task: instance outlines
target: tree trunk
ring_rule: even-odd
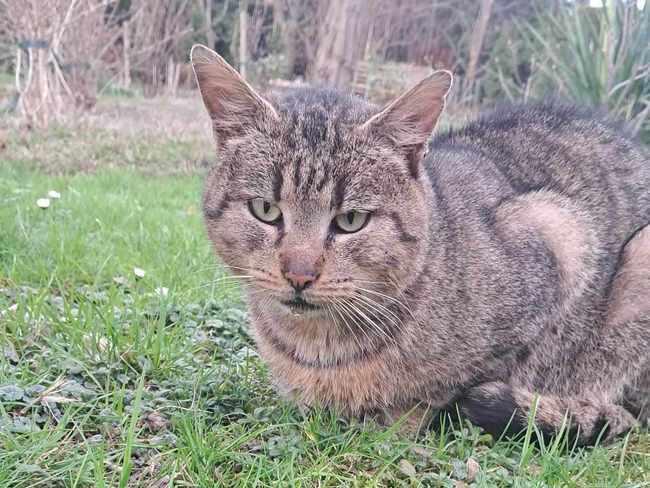
[[[274,22],[277,22],[275,27],[281,36],[284,49],[287,60],[287,71],[286,75],[292,79],[296,74],[296,68],[298,56],[298,51],[299,39],[296,21],[294,17],[295,13],[290,12],[288,8],[285,10],[284,0],[274,0],[273,9],[274,7]]]
[[[473,29],[470,44],[470,49],[468,66],[466,76],[466,86],[469,90],[474,85],[479,58],[482,50],[485,36],[491,15],[494,0],[481,0],[480,12]]]
[[[362,58],[366,44],[369,28],[369,14],[370,0],[340,0],[327,3],[324,20],[319,29],[318,36],[316,55],[309,73],[310,80],[341,86],[348,85],[353,79],[357,62]]]
[[[242,77],[246,78],[246,66],[248,59],[247,39],[248,21],[247,0],[240,0],[239,13],[239,71]]]
[[[206,38],[207,44],[210,49],[215,49],[216,38],[212,23],[212,0],[204,0],[204,14],[206,33]]]
[[[130,50],[131,52],[130,39],[130,32],[129,34],[130,25],[128,21],[125,21],[122,26],[123,28],[123,78],[122,82],[123,88],[130,89],[132,80],[131,77],[131,57]]]

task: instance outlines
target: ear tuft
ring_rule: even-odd
[[[276,112],[269,102],[265,100],[218,54],[205,46],[197,44],[192,47],[190,55],[192,65],[200,92],[207,110],[214,123],[216,135],[220,139],[233,135],[248,124],[254,123],[256,118],[263,116],[277,117]]]
[[[222,57],[217,54],[216,52],[205,46],[201,44],[194,44],[191,49],[190,54],[190,60],[193,65],[202,63],[205,64],[209,64],[216,61],[221,61],[225,62]]]

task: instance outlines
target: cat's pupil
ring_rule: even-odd
[[[352,225],[354,221],[355,213],[353,212],[348,212],[348,213],[346,216],[349,224]]]
[[[269,211],[271,207],[271,205],[269,202],[265,201],[263,203],[263,208],[264,214],[268,214]]]

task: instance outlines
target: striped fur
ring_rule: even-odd
[[[567,417],[579,443],[592,443],[602,434],[610,438],[637,424],[631,410],[646,416],[650,370],[650,163],[648,153],[608,122],[576,108],[553,103],[508,107],[486,114],[464,128],[439,134],[427,145],[451,82],[448,72],[436,72],[383,111],[361,99],[328,89],[299,89],[279,99],[263,100],[219,56],[204,48],[194,48],[193,61],[206,106],[214,123],[219,162],[207,178],[204,196],[205,222],[218,256],[241,278],[248,297],[253,334],[262,357],[267,361],[280,390],[304,405],[322,404],[352,415],[386,411],[395,415],[419,405],[441,410],[456,404],[471,420],[496,433],[522,426],[534,401],[540,427],[552,436]],[[284,304],[296,294],[282,274],[284,262],[298,262],[316,277],[300,296],[317,310],[295,310]],[[372,212],[367,225],[358,233],[342,234],[332,225],[335,215],[357,209]],[[260,197],[279,206],[284,218],[272,226],[251,216],[246,201]]]

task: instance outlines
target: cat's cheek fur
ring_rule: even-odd
[[[209,237],[217,254],[226,265],[232,268],[233,275],[248,275],[250,270],[256,270],[260,273],[264,274],[269,272],[268,267],[274,263],[274,251],[271,245],[278,231],[275,227],[263,224],[255,220],[249,213],[244,202],[238,201],[229,203],[229,208],[217,219],[206,216],[206,225]],[[237,233],[230,232],[234,228],[238,229]]]

